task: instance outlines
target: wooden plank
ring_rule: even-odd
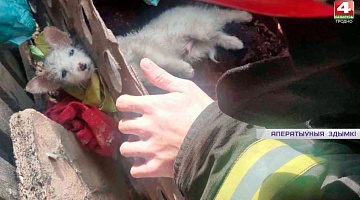
[[[35,71],[32,64],[32,60],[28,43],[26,42],[24,42],[18,47],[22,60],[27,81],[30,81],[35,75]]]
[[[35,70],[33,66],[33,63],[30,51],[29,46],[27,42],[23,42],[19,47],[20,54],[22,59],[22,61],[24,68],[27,80],[28,81],[30,81],[35,75]],[[44,111],[46,108],[46,94],[32,94],[34,101],[34,108],[39,111]]]
[[[0,156],[11,164],[14,165],[14,159],[13,154],[12,143],[10,137],[11,136],[9,124],[9,120],[13,112],[5,102],[1,99],[0,100]]]
[[[6,159],[3,158],[7,158],[8,157],[8,153],[7,153],[3,150],[2,150],[0,146],[0,158],[1,158],[7,161],[8,162]]]
[[[50,199],[56,200],[69,199],[79,200],[88,199],[98,199],[107,200],[128,199],[123,197],[123,193],[126,193],[128,188],[115,183],[123,180],[116,176],[116,163],[114,159],[100,156],[88,151],[80,145],[73,133],[66,130],[60,125],[51,120],[42,114],[32,109],[27,109],[13,115],[10,120],[11,136],[14,146],[14,153],[16,158],[17,174],[20,180],[19,187],[19,199],[39,199],[37,200]]]
[[[13,165],[15,165],[15,161],[14,158],[12,142],[10,137],[0,130],[0,149],[1,153],[0,157],[7,161],[8,162]]]
[[[34,106],[33,102],[26,93],[25,91],[17,82],[6,69],[3,65],[4,64],[0,63],[0,72],[1,76],[0,81],[0,98],[9,105],[9,106],[13,111],[17,111],[23,109],[30,108]]]
[[[15,174],[15,167],[6,162],[4,159],[0,158],[0,199],[13,200],[18,199],[18,191],[16,178]]]
[[[20,85],[23,87],[26,85],[26,79],[23,72],[23,69],[14,56],[10,50],[5,48],[0,45],[0,61],[8,71],[18,83]]]
[[[4,132],[4,133],[10,137],[9,119],[13,113],[13,112],[7,104],[1,99],[0,100],[0,130]]]

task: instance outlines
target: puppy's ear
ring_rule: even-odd
[[[28,83],[25,90],[30,93],[35,94],[40,94],[49,92],[57,89],[61,86],[59,84],[52,81],[48,79],[46,75],[38,75],[28,82]]]
[[[68,33],[64,32],[60,30],[54,26],[48,26],[44,28],[43,32],[45,40],[53,47],[56,47],[67,46],[71,45],[72,41]]]

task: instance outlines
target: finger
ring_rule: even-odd
[[[146,158],[150,157],[151,154],[146,147],[146,146],[143,141],[137,141],[135,142],[125,142],[121,144],[120,149],[120,153],[125,157],[137,157]]]
[[[162,166],[157,160],[153,159],[143,162],[141,162],[139,161],[136,165],[134,164],[131,168],[130,173],[134,178],[138,178],[157,177],[167,177],[172,178],[173,176],[173,170],[172,166],[174,166],[171,164],[165,165],[169,167],[166,167]]]
[[[126,95],[121,95],[116,101],[116,106],[119,111],[124,112],[133,112],[142,114],[145,113],[151,108],[149,104],[148,98],[145,96],[132,96],[128,95],[124,94]]]
[[[145,58],[141,60],[140,65],[145,77],[153,84],[158,87],[167,91],[172,92],[183,92],[183,86],[187,81],[183,79],[181,79],[170,74],[160,67],[154,63],[154,62],[147,58]]]
[[[142,178],[153,177],[157,177],[159,173],[158,170],[160,170],[156,163],[155,165],[155,163],[154,160],[150,160],[147,162],[140,162],[138,159],[138,162],[132,166],[130,170],[130,174],[135,178]]]
[[[148,134],[148,130],[150,126],[148,122],[142,117],[137,117],[139,118],[124,118],[119,121],[118,128],[123,134],[128,134],[137,136],[144,140]]]

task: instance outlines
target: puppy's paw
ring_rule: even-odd
[[[244,47],[244,45],[242,41],[237,38],[238,37],[233,36],[231,40],[228,41],[228,49],[237,50],[243,49]]]
[[[234,36],[230,36],[223,34],[224,35],[219,35],[219,42],[218,44],[224,48],[230,50],[239,50],[244,48],[244,45],[242,41],[236,37]]]
[[[195,72],[193,68],[190,64],[187,63],[183,65],[182,69],[179,74],[179,75],[181,78],[190,79],[194,77]]]
[[[252,14],[248,12],[244,11],[237,11],[237,18],[233,21],[238,23],[245,22],[251,22],[253,18]]]

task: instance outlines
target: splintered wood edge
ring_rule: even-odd
[[[112,171],[101,169],[98,163],[103,162],[109,165],[115,164],[108,159],[100,160],[98,157],[97,161],[86,152],[80,145],[72,133],[66,130],[60,125],[54,122],[32,108],[13,114],[10,120],[11,136],[13,143],[17,167],[16,171],[19,179],[19,193],[20,199],[99,199],[119,199],[120,195],[115,192],[114,188],[110,188],[114,181],[108,179],[116,169],[113,167]]]

